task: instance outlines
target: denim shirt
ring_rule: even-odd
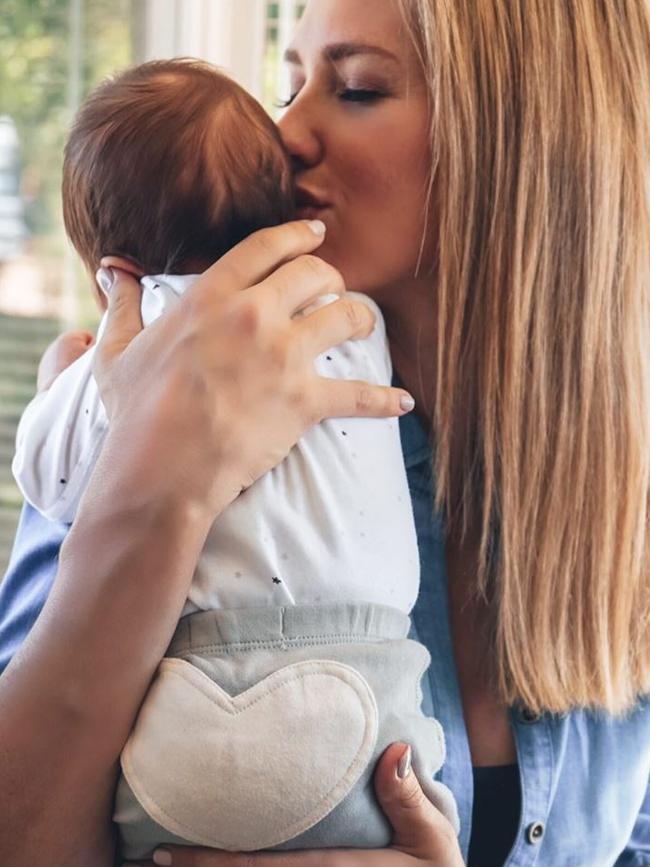
[[[522,808],[517,836],[506,865],[515,867],[650,867],[650,700],[646,699],[627,717],[616,720],[604,714],[581,711],[532,719],[514,708],[511,713],[521,779]],[[433,660],[423,683],[423,710],[439,719],[446,735],[447,759],[438,777],[451,788],[457,800],[461,822],[460,843],[466,859],[471,831],[473,773],[450,635],[447,598],[443,524],[432,516],[431,451],[425,431],[413,412],[400,420],[403,450],[407,469],[421,557],[421,592],[412,616],[412,635],[427,647]],[[69,527],[49,522],[27,504],[23,509],[7,575],[0,585],[0,672],[29,632],[48,594],[56,572],[59,549]]]

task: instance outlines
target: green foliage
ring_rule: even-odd
[[[74,107],[70,103],[71,54],[71,0],[0,0],[0,43],[4,60],[0,65],[0,114],[8,114],[16,122],[21,144],[21,155],[24,174],[24,192],[30,204],[28,214],[31,230],[37,234],[60,232],[60,209],[59,194],[62,151]],[[81,5],[82,28],[80,78],[82,97],[109,72],[130,62],[131,52],[130,23],[132,0],[84,0]]]

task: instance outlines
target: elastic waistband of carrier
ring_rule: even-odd
[[[196,652],[209,648],[217,652],[233,645],[250,648],[276,645],[324,644],[345,641],[366,642],[407,638],[410,626],[410,618],[401,611],[390,607],[367,603],[336,603],[336,604],[200,611],[189,615],[180,620],[168,651],[168,655]]]

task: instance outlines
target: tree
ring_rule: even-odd
[[[27,198],[31,200],[28,215],[32,232],[39,235],[60,233],[60,178],[63,146],[75,106],[70,104],[71,53],[70,49],[72,0],[0,0],[0,40],[4,60],[0,67],[0,113],[9,115],[16,124],[19,134]],[[84,0],[80,5],[82,14],[81,63],[77,72],[80,76],[82,97],[108,73],[129,63],[131,59],[131,18],[136,0]]]

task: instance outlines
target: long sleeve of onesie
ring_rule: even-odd
[[[36,395],[25,409],[18,426],[12,469],[17,484],[26,501],[36,508],[49,520],[68,523],[72,522],[104,441],[108,425],[108,419],[91,369],[95,350],[94,346],[57,377],[49,389]]]
[[[92,371],[95,345],[58,376],[48,390],[36,395],[24,411],[18,426],[12,472],[23,497],[49,520],[68,523],[72,522],[106,436],[108,420]],[[148,325],[175,303],[195,277],[177,277],[162,281],[148,276],[142,280],[143,291],[141,313],[144,326]],[[97,341],[102,335],[107,321],[104,315],[98,328]]]
[[[72,522],[106,436],[109,421],[91,370],[96,344],[81,357],[60,374],[47,391],[37,394],[28,405],[20,420],[16,437],[16,449],[12,464],[12,472],[23,497],[49,520],[68,523]],[[141,311],[144,326],[148,325],[175,303],[193,278],[174,277],[163,283],[153,278],[144,278]],[[107,321],[104,315],[98,328],[97,341],[102,335]]]

